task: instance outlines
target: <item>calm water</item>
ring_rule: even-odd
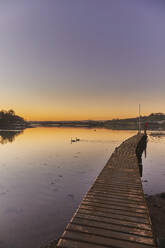
[[[162,130],[161,135],[158,135],[159,132],[148,132],[148,140],[146,154],[146,159],[145,157],[145,153],[143,153],[142,161],[143,163],[143,176],[142,180],[143,184],[144,192],[149,195],[158,193],[165,192],[165,132],[163,131]]]
[[[4,132],[0,131],[1,138],[0,143],[0,223],[0,248],[37,248],[53,239],[57,239],[70,219],[80,202],[83,196],[87,191],[92,183],[104,166],[116,146],[120,144],[123,140],[135,134],[135,131],[115,131],[100,129],[70,128],[36,128],[32,129],[27,129],[22,133]],[[147,159],[143,158],[143,172],[144,188],[146,193],[154,193],[164,191],[165,187],[165,168],[164,164],[165,158],[164,152],[165,148],[165,135],[160,138],[150,136],[147,148]],[[70,142],[71,137],[79,137],[81,140],[75,143]]]

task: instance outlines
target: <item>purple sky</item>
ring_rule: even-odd
[[[164,112],[165,100],[164,94],[165,86],[165,2],[157,0],[52,0],[6,0],[0,2],[0,74],[1,108],[14,108],[16,112],[29,119],[55,120],[60,119],[110,119],[114,117],[121,117],[137,115],[139,102],[142,106],[142,114],[153,112]]]

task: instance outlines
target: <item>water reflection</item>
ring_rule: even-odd
[[[142,157],[143,151],[145,155],[145,159],[147,155],[146,149],[147,151],[147,137],[143,136],[145,137],[142,139],[142,141],[138,147],[137,146],[136,153],[138,161],[140,176],[141,178],[143,175],[143,170]]]
[[[146,157],[146,150],[143,154],[143,180],[142,180],[144,192],[149,195],[154,194],[160,193],[165,191],[165,165],[164,163],[165,159],[165,155],[164,151],[165,147],[165,132],[163,131],[160,132],[159,130],[157,131],[148,132],[147,154],[147,160]]]
[[[25,129],[22,136],[17,137],[13,143],[8,143],[0,147],[0,201],[1,205],[0,210],[1,229],[0,236],[0,248],[33,248],[40,247],[50,241],[59,237],[80,203],[82,198],[106,163],[114,149],[125,139],[135,134],[135,131],[115,131],[104,129],[98,129],[94,132],[93,129],[81,128],[64,128],[52,127],[50,128],[41,128]],[[81,140],[78,142],[70,143],[71,137]],[[2,132],[2,137],[6,137]]]
[[[23,133],[23,130],[13,130],[15,131],[11,130],[12,131],[1,130],[0,133],[0,144],[7,144],[9,141],[10,143],[14,141],[16,136],[21,135],[19,134]]]
[[[102,129],[97,130],[84,128],[71,128],[57,127],[45,128],[39,128],[25,129],[23,135],[17,136],[23,131],[13,132],[0,131],[0,136],[4,138],[9,137],[7,144],[0,147],[0,201],[1,205],[0,210],[1,227],[0,238],[0,248],[6,248],[10,247],[15,248],[35,248],[48,243],[50,240],[57,239],[61,234],[71,218],[80,203],[82,198],[96,178],[110,157],[116,146],[120,145],[125,139],[134,135],[137,131],[122,131]],[[149,142],[147,145],[147,159],[143,158],[143,169],[141,164],[141,175],[143,170],[144,188],[146,193],[153,193],[162,192],[165,187],[165,165],[164,167],[165,155],[164,151],[165,145],[165,138],[159,139],[159,143],[151,141],[151,136],[149,136]],[[80,139],[80,141],[71,144],[71,137]],[[16,136],[15,142],[10,144]],[[14,138],[9,138],[14,135]]]
[[[145,159],[147,155],[146,149],[147,151],[147,138],[145,138],[144,142],[141,147],[141,151],[140,149],[139,154],[137,154],[139,168],[140,176],[141,178],[143,175],[143,170],[142,157],[143,151],[144,153]]]

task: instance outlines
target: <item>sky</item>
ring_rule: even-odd
[[[137,116],[139,102],[141,106],[141,114],[145,115],[154,112],[165,112],[165,0],[159,0],[45,0],[1,0],[0,5],[0,104],[0,109],[14,109],[16,113],[22,116],[27,120],[102,120]]]

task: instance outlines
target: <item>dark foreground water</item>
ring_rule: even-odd
[[[32,129],[27,129],[22,133],[0,131],[0,224],[0,248],[37,248],[51,240],[59,237],[78,206],[83,196],[104,166],[116,146],[118,146],[122,141],[136,133],[135,131],[115,131],[103,129],[67,128],[36,128]],[[164,191],[165,187],[165,167],[164,163],[165,159],[165,135],[160,138],[150,136],[147,148],[147,159],[143,159],[143,180],[144,188],[146,193],[155,193]],[[70,142],[71,137],[78,137],[81,141],[74,143]]]

